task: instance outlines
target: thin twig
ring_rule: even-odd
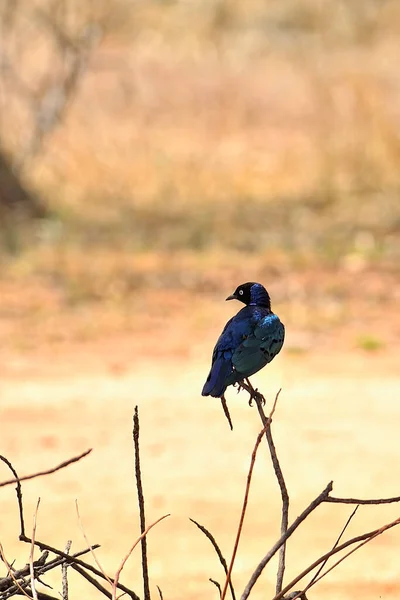
[[[87,456],[93,450],[88,448],[88,450],[77,456],[67,460],[55,467],[29,475],[20,477],[2,482],[0,482],[0,487],[2,487],[16,483],[33,479],[45,475],[49,475],[70,465],[81,460],[83,458]]]
[[[223,555],[221,550],[214,537],[207,529],[196,521],[191,518],[189,520],[195,524],[204,534],[209,540],[213,546],[216,552],[222,566],[224,570],[226,577],[228,574],[228,568],[227,563]],[[229,584],[232,597],[232,600],[236,600],[235,593],[231,579],[229,579]]]
[[[250,399],[254,399],[256,403],[259,415],[264,426],[267,426],[265,433],[273,465],[274,470],[281,494],[282,505],[281,524],[280,532],[283,537],[288,529],[289,515],[289,507],[290,499],[286,484],[277,454],[272,434],[272,417],[275,411],[281,388],[276,394],[273,406],[268,419],[266,416],[263,407],[265,400],[263,396],[256,390],[252,386],[251,382],[247,379],[248,388],[244,388],[250,393]],[[276,584],[276,593],[280,592],[282,588],[285,569],[286,553],[286,542],[280,547]]]
[[[337,547],[343,536],[350,523],[354,517],[359,507],[359,505],[357,505],[347,520],[335,543],[332,548],[333,550]],[[325,566],[328,561],[328,559],[321,564],[321,565],[307,586],[308,590],[318,578],[321,572]]]
[[[63,562],[61,567],[62,577],[62,600],[68,600],[68,583],[67,570],[68,566],[66,562]],[[72,540],[68,540],[64,551],[68,555],[71,547],[72,541]]]
[[[209,581],[215,585],[219,591],[219,595],[221,599],[221,593],[222,593],[220,584],[219,583],[219,582],[211,578],[209,578]]]
[[[221,600],[224,600],[226,595],[228,584],[231,578],[231,575],[238,547],[243,525],[247,506],[252,476],[257,453],[259,446],[269,424],[267,424],[258,435],[256,441],[252,454],[247,479],[243,504],[236,537],[231,560],[221,596]]]
[[[32,594],[34,600],[38,600],[35,584],[34,560],[34,543],[36,532],[37,516],[40,503],[40,498],[39,496],[37,503],[33,519],[32,540],[30,552],[29,561],[31,580],[31,584]]]
[[[106,589],[93,577],[86,572],[83,568],[76,564],[71,564],[71,567],[90,583],[105,596],[110,599],[112,598],[112,594]]]
[[[102,579],[114,581],[109,577],[104,575],[101,570],[97,569],[90,564],[77,558],[72,557],[60,550],[41,541],[35,541],[35,546],[37,546],[43,550],[47,550],[61,557],[65,558],[72,567],[79,566],[79,567],[90,571]],[[118,588],[125,592],[128,596],[134,600],[140,600],[139,596],[135,592],[119,582]],[[20,536],[19,540],[29,543],[32,541],[28,536]],[[93,544],[89,551],[95,550],[101,546]],[[111,594],[109,596],[111,599]]]
[[[321,556],[305,569],[288,584],[285,587],[280,593],[275,596],[272,600],[281,600],[286,593],[304,577],[327,559],[351,545],[365,540],[370,542],[370,540],[391,528],[400,524],[400,518],[399,518],[380,528],[360,535],[348,540],[340,545]],[[324,573],[324,575],[334,567],[335,565],[333,567]]]
[[[166,514],[161,517],[147,527],[141,534],[134,543],[122,561],[115,575],[114,581],[112,587],[112,600],[116,600],[116,592],[119,580],[120,575],[128,559],[137,545],[150,530],[161,521],[170,516],[170,514]]]
[[[141,473],[140,459],[139,438],[140,427],[138,410],[138,406],[135,405],[133,421],[133,435],[135,459],[135,472],[136,484],[139,508],[140,522],[140,530],[142,534],[146,530],[145,513],[145,506]],[[148,568],[147,549],[147,537],[143,536],[141,540],[142,571],[144,594],[144,600],[150,600],[150,592]]]
[[[160,600],[163,600],[163,595],[162,591],[158,585],[156,586],[160,597]]]
[[[16,488],[17,499],[19,511],[20,523],[20,534],[25,536],[25,530],[23,513],[22,494],[22,490],[20,480],[17,473],[15,469],[9,460],[5,456],[0,455],[0,459],[7,465],[13,474],[15,478]]]
[[[79,526],[86,542],[89,547],[94,560],[105,578],[111,587],[113,586],[113,582],[108,576],[105,572],[102,566],[97,558],[96,554],[93,549],[93,548],[88,539],[84,529],[79,510],[78,502],[79,501],[75,500],[76,507],[76,511],[78,519]]]
[[[306,518],[327,498],[333,487],[333,483],[331,481],[326,487],[295,520],[288,528],[286,534],[280,538],[268,552],[260,562],[251,577],[241,597],[241,600],[246,600],[248,597],[252,589],[266,565],[280,548]],[[278,598],[282,598],[284,594],[281,592],[272,600],[277,600]],[[291,588],[284,588],[285,593]],[[297,582],[295,581],[293,585]]]
[[[326,502],[335,503],[346,504],[369,505],[374,505],[395,503],[400,502],[400,496],[387,498],[369,499],[346,498],[342,498],[331,496],[326,499]]]
[[[12,566],[10,564],[7,560],[5,556],[2,544],[0,542],[0,555],[2,560],[6,566],[8,573],[9,577],[13,580],[17,588],[21,591],[24,596],[29,597],[25,590],[23,588],[17,580],[13,572]]]

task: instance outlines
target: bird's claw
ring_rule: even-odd
[[[262,406],[265,406],[266,402],[266,401],[263,395],[259,392],[257,388],[252,391],[251,393],[249,401],[249,406],[252,407],[253,403],[253,399],[257,401],[255,402],[260,402]]]

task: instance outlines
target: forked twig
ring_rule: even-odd
[[[115,575],[114,580],[112,587],[112,600],[117,600],[117,588],[119,580],[120,575],[128,559],[137,545],[148,532],[156,525],[161,521],[170,516],[170,514],[166,514],[161,517],[147,527],[143,533],[139,536],[123,559]]]
[[[16,488],[17,500],[19,512],[20,524],[20,535],[25,535],[25,530],[23,513],[22,494],[22,490],[20,480],[17,473],[15,469],[9,460],[5,456],[0,455],[0,459],[7,465],[13,474],[15,478]]]
[[[21,591],[22,595],[26,596],[26,597],[30,598],[30,597],[23,588],[17,580],[13,572],[13,568],[12,567],[6,558],[2,544],[0,542],[0,555],[2,560],[6,566],[8,572],[8,576],[12,579],[16,587]]]
[[[321,556],[305,569],[288,584],[285,587],[280,593],[275,596],[272,600],[281,600],[285,594],[305,576],[322,563],[334,555],[351,545],[360,542],[366,543],[391,528],[400,524],[400,518],[399,518],[380,528],[355,537],[345,542]],[[319,579],[323,577],[349,555],[365,544],[361,544],[336,563],[322,575],[321,575]],[[318,581],[316,580],[313,585]]]
[[[142,534],[146,530],[145,513],[145,506],[141,473],[139,443],[139,438],[140,426],[139,421],[138,406],[135,406],[133,421],[133,436],[135,460],[135,475],[140,517],[140,530]],[[142,571],[144,594],[144,600],[150,600],[150,592],[147,553],[147,538],[144,534],[141,539]]]
[[[331,481],[326,487],[306,508],[295,520],[288,528],[286,532],[274,545],[263,558],[253,573],[241,596],[241,600],[246,600],[250,594],[251,591],[266,565],[280,548],[299,526],[320,504],[324,502],[332,490],[333,485]],[[287,586],[279,594],[275,596],[273,600],[277,600],[283,596],[298,580],[294,580],[293,584],[289,587]]]
[[[335,549],[338,545],[349,525],[358,510],[359,506],[358,504],[350,515],[340,533],[335,543],[331,549]],[[321,572],[325,566],[328,561],[328,557],[321,565],[307,586],[308,590],[318,578]]]

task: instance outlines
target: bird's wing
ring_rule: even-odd
[[[232,357],[237,347],[252,331],[253,325],[247,313],[246,308],[239,312],[236,316],[229,320],[219,338],[213,352],[211,369],[203,388],[202,395],[211,395],[219,398],[224,392],[232,376],[233,372]]]
[[[250,335],[244,339],[233,354],[232,359],[232,363],[236,371],[246,377],[255,373],[272,360],[279,352],[283,346],[284,338],[284,326],[276,315],[272,313],[263,317],[256,325]]]
[[[238,347],[253,331],[253,325],[247,314],[246,307],[227,322],[219,338],[218,339],[213,352],[212,362],[214,363],[216,359],[222,356],[226,359],[231,359],[235,351]]]

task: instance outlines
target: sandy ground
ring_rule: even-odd
[[[75,551],[85,546],[74,506],[77,498],[84,528],[91,542],[102,544],[97,556],[106,570],[113,574],[138,533],[138,513],[133,470],[132,417],[135,404],[139,406],[141,425],[141,454],[148,523],[169,512],[171,516],[148,535],[152,592],[159,585],[166,598],[200,600],[216,597],[217,591],[207,578],[223,581],[222,569],[208,541],[188,519],[193,517],[212,531],[229,560],[238,521],[252,448],[261,425],[255,408],[249,408],[245,393],[228,395],[235,431],[230,432],[217,400],[201,397],[199,392],[208,368],[211,338],[206,337],[193,356],[141,361],[135,359],[137,347],[131,339],[84,345],[57,353],[9,354],[2,359],[1,405],[1,453],[10,459],[21,475],[54,465],[91,447],[91,456],[61,472],[23,484],[27,530],[31,529],[36,499],[41,496],[37,537],[61,548],[71,538]],[[291,520],[333,479],[335,496],[378,497],[400,495],[400,447],[398,437],[400,379],[397,353],[388,349],[372,354],[359,352],[283,354],[253,380],[272,401],[277,388],[283,388],[272,428],[291,498]],[[352,556],[309,593],[310,598],[345,600],[358,598],[391,600],[400,596],[399,566],[400,529],[393,529]],[[278,537],[280,513],[279,493],[266,448],[262,443],[257,462],[244,529],[233,574],[237,594],[241,593],[257,563]],[[321,506],[289,542],[286,581],[331,547],[353,507],[329,504]],[[1,490],[0,540],[9,561],[27,562],[30,548],[17,541],[18,521],[13,487]],[[399,517],[399,506],[361,508],[345,536],[353,536]],[[140,555],[137,549],[122,573],[122,581],[141,594]],[[275,562],[266,568],[251,597],[258,598],[273,597]],[[99,598],[99,594],[85,582],[71,578],[71,598]],[[48,578],[58,592],[61,588],[59,575]],[[1,466],[1,480],[8,479],[8,470]]]

